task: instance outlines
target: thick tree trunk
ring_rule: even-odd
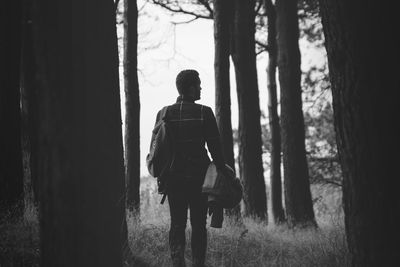
[[[41,240],[41,266],[122,266],[122,228],[125,218],[124,171],[118,69],[118,56],[114,8],[113,1],[101,0],[91,0],[70,2],[62,0],[47,1],[36,1],[35,24],[35,40],[39,75],[41,79],[40,94],[40,125],[41,129],[40,144],[41,154],[39,173],[41,181],[40,212]]]
[[[230,25],[232,21],[232,7],[229,0],[216,0],[213,7],[214,23],[214,33],[215,55],[214,61],[215,81],[215,102],[216,118],[221,138],[221,142],[226,163],[235,170],[235,165],[233,143],[233,138],[231,118],[231,105],[230,82],[230,63],[229,59],[230,53]],[[227,213],[237,217],[240,216],[240,205],[236,208],[228,211]]]
[[[276,4],[277,20],[277,36],[279,77],[281,93],[281,119],[283,160],[284,170],[285,204],[287,219],[290,227],[298,225],[316,225],[314,214],[310,188],[307,159],[306,160],[304,120],[302,108],[301,88],[300,84],[301,80],[299,41],[299,34],[297,10],[297,1],[293,0],[277,0]]]
[[[256,216],[267,221],[267,201],[265,183],[263,173],[262,148],[260,118],[259,96],[256,67],[255,43],[254,39],[255,29],[255,21],[254,1],[246,0],[234,0],[234,16],[232,56],[235,68],[237,92],[239,108],[239,160],[240,176],[244,185],[244,213],[248,216]]]
[[[0,212],[2,207],[8,209],[23,201],[23,171],[21,141],[21,121],[20,98],[20,68],[22,7],[20,0],[14,1],[7,1],[2,4],[0,16],[1,20],[2,38],[0,42],[1,63],[0,74],[0,124],[1,126],[0,135]]]
[[[21,85],[22,102],[21,100],[23,128],[22,130],[24,142],[23,143],[25,147],[23,149],[27,160],[24,167],[25,172],[24,181],[24,187],[25,203],[37,205],[38,201],[39,190],[38,177],[37,172],[39,155],[37,154],[38,150],[38,136],[40,133],[38,127],[38,115],[37,108],[39,103],[37,95],[37,90],[38,86],[36,61],[34,53],[33,40],[32,0],[24,0],[23,17],[23,32],[22,36]]]
[[[127,203],[128,207],[131,211],[140,212],[140,108],[139,89],[137,69],[137,55],[138,32],[137,28],[138,24],[138,10],[136,0],[124,0],[124,63],[125,109],[126,109],[125,118],[125,165],[127,189]]]
[[[276,78],[277,59],[276,28],[276,10],[271,0],[265,0],[265,4],[268,21],[268,48],[269,59],[267,72],[268,90],[268,105],[269,123],[271,135],[271,150],[270,171],[271,203],[273,219],[276,225],[285,221],[285,216],[282,204],[282,192],[281,169],[281,146],[280,125],[278,113],[277,89]]]
[[[230,83],[230,63],[229,59],[230,53],[229,49],[230,45],[230,27],[232,12],[230,0],[216,0],[214,3],[214,32],[215,54],[214,62],[215,78],[215,106],[217,122],[221,137],[221,142],[223,146],[224,157],[227,164],[234,169],[235,167],[234,161],[233,140],[231,118],[231,106]]]
[[[395,266],[398,261],[399,219],[400,202],[398,195],[398,157],[394,156],[398,154],[398,127],[396,127],[398,110],[398,94],[400,83],[397,65],[400,59],[399,52],[399,43],[393,35],[397,30],[397,10],[394,2],[379,6],[374,1],[330,1],[320,0],[320,6],[326,43],[333,96],[335,128],[344,181],[343,192],[346,232],[349,248],[352,255],[353,266]]]

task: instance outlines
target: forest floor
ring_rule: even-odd
[[[325,267],[336,266],[341,267],[350,266],[350,259],[346,244],[345,234],[342,218],[329,215],[318,217],[318,229],[289,229],[285,226],[276,226],[271,222],[267,225],[262,222],[247,218],[240,224],[232,222],[229,217],[225,217],[222,230],[208,227],[208,245],[206,266],[220,267],[227,266],[249,267],[278,266],[302,266],[307,267],[318,266]],[[156,193],[153,186],[149,187],[144,186],[141,197],[141,214],[139,220],[129,212],[127,216],[129,244],[133,254],[138,260],[130,266],[171,266],[168,243],[169,219],[168,204],[160,205],[159,203],[161,196]],[[30,208],[25,210],[24,217],[14,220],[6,216],[0,217],[0,267],[17,266],[39,266],[39,229],[36,209]],[[191,253],[190,242],[190,223],[188,223],[186,238],[187,238],[185,255],[188,266],[190,266]]]
[[[222,229],[208,228],[208,245],[206,266],[214,267],[233,266],[243,267],[284,266],[300,266],[309,267],[316,266],[327,267],[334,266],[341,267],[350,266],[350,257],[347,249],[345,233],[341,220],[337,220],[332,217],[318,220],[319,229],[289,229],[285,226],[276,226],[272,223],[267,224],[248,218],[243,220],[243,223],[235,223],[229,217],[225,217]],[[141,222],[137,221],[133,215],[128,214],[129,242],[134,255],[146,263],[141,266],[171,266],[168,244],[169,218],[168,205],[164,204],[154,211],[152,216],[148,211],[141,215]],[[186,261],[189,267],[191,259],[190,236],[191,232],[189,220],[186,235],[186,248],[185,255]],[[211,221],[208,217],[208,226]]]

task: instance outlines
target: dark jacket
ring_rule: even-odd
[[[202,191],[203,193],[208,195],[208,201],[214,208],[211,222],[211,226],[217,228],[221,228],[223,220],[223,208],[227,209],[231,209],[237,206],[240,202],[242,198],[243,193],[243,189],[239,178],[236,178],[233,169],[226,165],[225,171],[219,171],[216,167],[213,161],[209,166],[205,176],[205,180],[203,184]]]
[[[225,165],[223,158],[219,132],[217,126],[215,117],[211,108],[204,105],[197,104],[192,101],[178,97],[176,103],[169,106],[166,115],[173,136],[176,143],[176,156],[171,168],[170,174],[175,176],[184,177],[192,181],[196,180],[199,186],[201,186],[204,178],[205,173],[210,162],[205,145],[206,144],[214,162],[219,168]],[[157,119],[156,124],[161,118],[161,109],[157,115]]]
[[[205,147],[206,143],[209,151],[214,162],[218,168],[224,168],[225,164],[220,141],[220,136],[214,114],[211,108],[207,106],[194,103],[193,100],[178,97],[177,102],[167,108],[166,117],[174,139],[176,143],[176,155],[170,171],[168,175],[169,184],[173,187],[173,183],[187,183],[197,188],[201,189],[208,166],[211,161]],[[156,123],[162,118],[162,108],[157,115]]]

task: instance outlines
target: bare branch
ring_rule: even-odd
[[[261,9],[262,5],[263,7],[263,3],[262,3],[263,1],[257,1],[256,4],[257,5],[255,9],[255,13],[262,16],[265,14],[259,13]]]
[[[325,184],[329,184],[334,185],[340,187],[342,187],[342,183],[340,182],[338,182],[334,180],[329,180],[327,179],[323,181]]]
[[[119,0],[115,0],[114,6],[115,10],[116,11],[117,11],[119,2],[121,1]]]
[[[192,22],[198,19],[199,19],[199,17],[195,17],[195,18],[185,21],[177,22],[170,22],[174,25],[187,24]]]
[[[138,8],[138,13],[141,13],[144,9],[148,3],[149,2],[145,1],[142,6]]]
[[[306,101],[309,103],[313,103],[307,108],[306,112],[308,112],[317,104],[318,100],[324,96],[327,92],[329,92],[328,88],[323,88],[316,98],[313,99],[315,100],[310,101]]]
[[[270,49],[268,45],[263,42],[259,40],[255,40],[255,42],[256,44],[264,49],[263,51],[269,51]]]
[[[328,157],[318,157],[312,156],[311,155],[310,160],[320,162],[338,162],[339,160],[338,156]],[[308,151],[307,154],[310,154]]]
[[[165,3],[158,0],[152,0],[153,5],[154,4],[162,7],[169,11],[173,12],[174,13],[179,13],[184,14],[191,15],[197,18],[209,19],[213,19],[212,15],[210,14],[206,15],[197,13],[183,9],[179,6],[178,6],[174,8]]]
[[[207,0],[198,0],[198,2],[202,4],[210,13],[210,16],[213,17],[213,10],[209,4]]]

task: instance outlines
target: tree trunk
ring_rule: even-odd
[[[231,106],[230,83],[230,63],[229,59],[230,53],[230,26],[232,19],[232,8],[229,0],[216,0],[213,7],[214,23],[214,33],[215,55],[214,60],[215,82],[215,105],[217,125],[219,129],[224,156],[226,163],[235,170],[235,165],[233,143],[233,137],[231,119]],[[239,205],[234,209],[228,210],[228,214],[236,217],[240,216],[240,207]]]
[[[255,43],[254,37],[255,31],[255,22],[254,1],[246,0],[234,0],[234,17],[232,55],[235,68],[237,93],[239,109],[239,160],[240,176],[244,185],[244,213],[248,216],[256,216],[267,221],[267,203],[265,183],[263,173],[262,150],[260,116],[259,97],[256,66]]]
[[[269,122],[271,137],[270,183],[271,189],[271,203],[273,219],[276,225],[285,221],[285,216],[282,204],[282,193],[281,170],[281,146],[280,125],[278,113],[277,90],[276,79],[277,57],[276,30],[276,14],[275,7],[271,0],[265,0],[265,4],[268,21],[268,48],[269,59],[267,72],[268,90],[268,106]]]
[[[41,243],[41,266],[122,266],[122,228],[125,218],[124,172],[119,86],[117,41],[113,1],[104,0],[72,2],[61,0],[36,1],[35,22],[35,51],[38,57],[38,74],[41,78],[40,95],[40,125],[41,129],[40,144],[40,163],[39,174],[41,181],[40,211]]]
[[[38,115],[37,108],[39,104],[37,94],[38,86],[36,61],[34,53],[33,40],[32,0],[24,0],[23,17],[23,34],[22,34],[21,87],[22,100],[21,101],[23,126],[22,131],[24,142],[23,141],[24,146],[23,150],[26,155],[27,160],[25,163],[24,169],[26,173],[24,179],[24,186],[25,204],[33,204],[37,205],[39,193],[38,176],[37,172],[39,155],[37,154],[38,150],[38,136],[40,133],[38,127]]]
[[[0,138],[0,212],[2,207],[6,209],[13,207],[17,204],[22,204],[23,196],[23,171],[21,141],[21,121],[20,98],[20,65],[22,8],[21,1],[18,0],[14,1],[7,1],[3,3],[0,15],[1,19],[2,37],[0,44],[1,61],[0,78],[0,125],[1,125]],[[22,211],[22,209],[17,210]]]
[[[131,211],[140,212],[140,110],[139,87],[138,81],[137,66],[138,24],[138,10],[136,0],[124,0],[124,63],[125,109],[126,109],[125,118],[125,164],[127,188],[127,203],[128,207]]]
[[[299,41],[299,34],[297,8],[297,1],[291,0],[277,0],[276,4],[277,20],[277,33],[278,57],[279,77],[281,93],[281,114],[282,142],[284,173],[285,201],[286,212],[288,223],[291,227],[298,225],[303,226],[312,225],[316,226],[311,196],[307,161],[306,157],[305,144],[304,119],[302,108],[301,88],[300,84],[301,80]]]
[[[234,161],[233,140],[231,118],[231,106],[230,83],[230,66],[229,55],[230,37],[231,7],[229,0],[216,0],[214,3],[214,32],[215,54],[214,62],[215,78],[215,103],[217,124],[221,135],[221,142],[223,146],[224,157],[227,164],[234,169],[235,167]]]
[[[353,266],[395,266],[398,261],[399,219],[398,213],[400,209],[397,180],[398,166],[398,140],[399,136],[397,124],[399,80],[398,67],[399,57],[399,43],[393,35],[397,30],[397,10],[394,3],[379,5],[372,1],[329,1],[321,0],[320,7],[326,43],[333,97],[334,114],[336,135],[343,176],[343,194],[346,232],[349,249],[352,255]]]

